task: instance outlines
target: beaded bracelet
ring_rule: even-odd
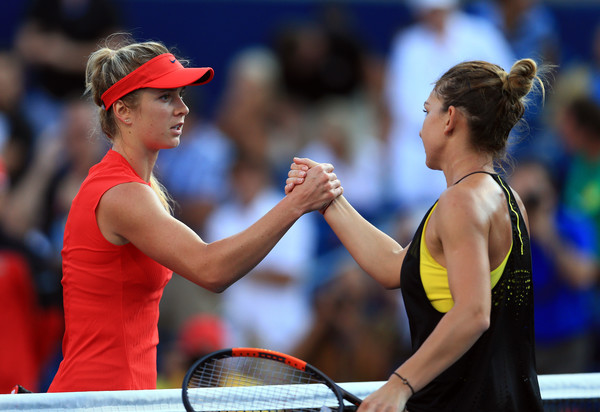
[[[416,394],[412,386],[408,380],[395,371],[392,373],[397,376],[402,382],[404,385],[408,386],[411,391],[412,395]]]

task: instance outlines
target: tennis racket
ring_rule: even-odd
[[[275,351],[253,348],[235,348],[216,351],[196,361],[187,372],[182,385],[182,400],[187,412],[222,411],[300,411],[341,412],[355,409],[361,404],[362,400],[343,389],[318,369],[295,357]]]

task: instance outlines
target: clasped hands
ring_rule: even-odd
[[[334,166],[328,163],[319,163],[307,158],[302,158],[294,157],[293,162],[290,167],[286,181],[285,194],[290,195],[296,186],[310,184],[314,185],[315,189],[312,195],[318,199],[321,203],[314,207],[314,210],[319,210],[322,214],[334,200],[343,193],[343,188],[334,171]]]

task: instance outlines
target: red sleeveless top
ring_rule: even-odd
[[[156,349],[158,342],[158,329],[159,303],[165,286],[173,273],[145,255],[132,244],[116,246],[106,240],[97,226],[95,211],[100,199],[107,190],[121,183],[134,182],[149,184],[139,177],[126,160],[117,152],[110,150],[101,162],[91,168],[72,204],[66,224],[62,254],[65,331],[63,342],[63,360],[48,392],[155,389],[157,376]]]

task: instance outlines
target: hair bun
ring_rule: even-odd
[[[514,63],[509,73],[503,79],[503,90],[509,94],[512,97],[516,99],[521,99],[529,93],[533,87],[538,69],[536,62],[533,60],[528,58],[526,59],[521,59]]]

